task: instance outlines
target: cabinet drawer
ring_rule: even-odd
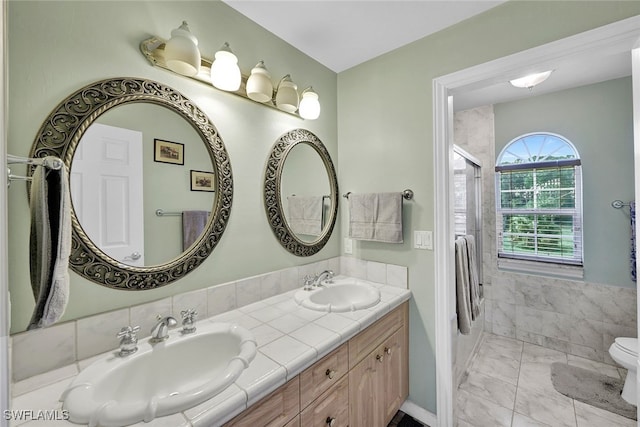
[[[282,427],[297,416],[300,410],[299,403],[299,376],[296,377],[263,399],[255,405],[233,419],[228,423],[224,427],[239,426],[254,427],[258,426],[271,427]]]
[[[323,394],[302,412],[301,417],[301,425],[305,427],[349,427],[349,388],[348,375],[345,375],[333,386]]]
[[[401,305],[370,326],[365,330],[349,341],[349,369],[353,368],[356,364],[362,360],[394,332],[407,323],[408,311],[408,302]]]
[[[300,404],[301,408],[305,408],[317,397],[338,381],[342,376],[348,372],[348,344],[346,343],[341,346],[304,371],[300,375]]]

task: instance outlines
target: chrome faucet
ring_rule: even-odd
[[[168,333],[169,328],[177,325],[177,320],[171,316],[164,316],[157,315],[158,322],[151,330],[151,334],[150,343],[158,343],[167,340],[169,336]]]
[[[332,283],[332,280],[334,276],[334,272],[331,270],[325,270],[315,276],[314,281],[312,286],[314,287],[318,287],[323,286],[322,281],[324,279],[326,280],[325,283]]]

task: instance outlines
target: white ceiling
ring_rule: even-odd
[[[409,1],[393,0],[256,0],[222,0],[228,5],[306,54],[337,73],[448,27],[505,2],[505,0],[414,0]]]
[[[297,0],[223,0],[228,5],[258,24],[337,73],[345,70],[483,12],[504,2],[483,0]],[[496,76],[468,87],[457,90],[454,94],[454,110],[461,110],[543,94],[631,75],[630,40],[625,40],[614,48],[608,47],[600,52],[570,55],[553,63],[533,64],[525,70],[513,71],[519,75]],[[532,90],[513,88],[507,80],[550,69],[555,70],[549,79]]]

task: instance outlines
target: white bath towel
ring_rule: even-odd
[[[462,334],[466,335],[470,333],[472,320],[469,284],[469,279],[468,256],[466,242],[466,238],[460,238],[455,241],[455,276],[457,307],[457,312],[458,328]]]
[[[349,194],[349,235],[352,239],[374,241],[389,243],[403,243],[402,210],[403,198],[402,193],[383,193],[353,194]]]
[[[479,271],[477,263],[476,248],[475,239],[473,235],[467,235],[463,237],[465,238],[468,257],[469,285],[471,310],[472,320],[475,320],[480,314],[480,294]]]
[[[31,285],[36,303],[28,329],[32,329],[50,326],[59,320],[65,311],[69,296],[69,280],[68,265],[71,248],[71,207],[68,183],[64,166],[58,170],[49,169],[39,165],[33,173],[30,197],[31,219],[30,254]]]
[[[322,229],[323,199],[322,196],[292,196],[287,197],[288,207],[288,215],[287,222],[292,231],[296,234],[304,235],[317,236],[321,235]]]

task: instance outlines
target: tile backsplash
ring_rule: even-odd
[[[20,381],[56,369],[66,367],[75,363],[118,347],[117,333],[124,325],[140,325],[139,339],[148,336],[158,314],[170,314],[179,319],[181,310],[194,308],[202,319],[216,315],[301,287],[304,276],[329,269],[339,274],[404,288],[408,287],[408,274],[407,267],[357,259],[350,257],[336,257],[330,259],[268,273],[181,294],[155,301],[99,314],[51,326],[47,328],[19,333],[12,336],[12,369],[13,381]],[[20,389],[14,390],[14,394],[19,394]]]

